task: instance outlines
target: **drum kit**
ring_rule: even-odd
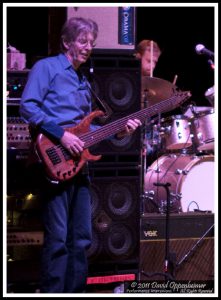
[[[168,197],[166,189],[159,185],[169,183],[170,187],[170,195],[169,199],[170,203],[170,212],[174,213],[191,212],[214,212],[214,173],[215,169],[214,162],[214,130],[215,126],[214,121],[214,108],[210,106],[204,107],[189,105],[181,115],[175,115],[163,118],[159,115],[157,119],[149,121],[150,126],[151,138],[149,142],[153,149],[157,149],[157,158],[147,167],[143,165],[143,209],[144,213],[150,213],[154,212],[161,213],[165,213],[167,205]],[[142,86],[143,98],[149,102],[145,103],[150,106],[171,96],[178,88],[171,83],[158,78],[149,77],[142,81]],[[210,103],[214,103],[211,92],[206,91],[205,96],[209,93]]]

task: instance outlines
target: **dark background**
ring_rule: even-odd
[[[214,72],[210,67],[205,56],[196,54],[195,47],[198,44],[202,44],[211,51],[214,51],[214,7],[172,7],[136,7],[136,44],[143,39],[151,39],[156,40],[163,51],[153,75],[172,82],[175,75],[179,75],[176,84],[181,90],[190,90],[192,94],[191,100],[199,106],[210,106],[210,104],[204,95],[205,91],[214,85]],[[27,68],[30,68],[36,60],[42,57],[56,53],[58,45],[60,29],[66,18],[66,7],[7,7],[7,41],[12,45],[27,55]]]
[[[214,12],[213,8],[207,7],[163,7],[159,8],[153,8],[137,9],[137,16],[138,21],[137,30],[137,40],[139,41],[146,37],[157,41],[163,52],[158,63],[155,73],[156,77],[163,78],[173,82],[174,75],[178,74],[177,84],[181,89],[190,90],[197,105],[208,105],[209,103],[205,101],[203,96],[205,91],[214,84],[214,71],[210,69],[207,61],[207,57],[196,54],[195,47],[198,44],[202,44],[209,49],[214,50]]]
[[[102,155],[102,159],[90,166],[92,189],[92,214],[93,236],[92,247],[89,253],[89,270],[90,276],[98,275],[132,273],[137,272],[139,261],[138,257],[140,216],[141,184],[144,169],[139,169],[142,138],[138,130],[133,139],[112,143],[107,142],[99,146],[99,151]],[[172,82],[175,75],[179,75],[176,84],[181,90],[190,90],[193,98],[189,100],[200,106],[210,106],[209,102],[204,95],[205,91],[214,85],[214,72],[210,67],[205,56],[196,54],[195,49],[196,44],[202,44],[210,50],[214,52],[214,7],[136,7],[136,45],[143,39],[151,39],[156,40],[163,51],[154,72],[154,76]],[[66,19],[66,7],[52,7],[7,7],[7,42],[27,55],[27,66],[29,70],[37,60],[48,55],[54,55],[58,51],[60,30],[62,25]],[[9,149],[7,153],[7,176],[8,192],[12,197],[7,198],[8,218],[13,220],[7,229],[14,241],[14,234],[21,230],[31,231],[31,238],[35,237],[34,232],[41,224],[40,211],[39,207],[41,202],[38,187],[39,180],[26,170],[25,149],[20,151]],[[39,255],[40,247],[27,244],[22,247],[15,243],[13,247],[8,240],[8,249],[9,258],[13,260],[7,264],[8,270],[8,289],[14,292],[29,292],[34,290],[38,287],[39,273]],[[126,64],[126,78],[132,79],[132,93],[128,87],[121,99],[133,100],[128,107],[124,105],[115,110],[121,114],[127,114],[140,105],[133,99],[140,99],[139,78],[140,66]],[[154,262],[156,250],[146,250],[146,240],[142,247],[141,267],[148,270]],[[105,71],[101,68],[94,69],[99,79],[101,92],[106,95],[107,77],[113,73],[113,67],[107,67]],[[18,116],[18,106],[8,105],[8,116]],[[162,153],[157,151],[147,157],[148,166],[155,161]],[[34,193],[35,199],[28,204],[24,197],[30,189]],[[164,256],[163,247],[159,247],[157,254],[161,260]],[[177,239],[179,248],[185,250],[182,241]],[[200,258],[200,266],[202,261],[202,250],[198,249],[197,253]],[[200,227],[194,214],[192,221]],[[109,229],[104,232],[102,228]],[[204,248],[207,253],[209,248]],[[118,92],[115,100],[118,100]],[[102,97],[105,101],[108,97]]]
[[[172,7],[136,7],[136,44],[143,39],[152,39],[158,42],[159,46],[163,51],[153,76],[165,79],[172,82],[175,75],[178,75],[177,86],[183,90],[190,90],[192,94],[192,100],[201,106],[210,106],[210,104],[204,95],[205,91],[214,85],[214,72],[210,67],[205,56],[196,54],[195,47],[198,44],[202,44],[211,51],[214,51],[214,7]],[[66,7],[7,7],[7,42],[14,46],[27,55],[27,66],[29,69],[38,58],[56,53],[58,46],[59,34],[61,26],[66,18]]]

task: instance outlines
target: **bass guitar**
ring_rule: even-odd
[[[143,124],[147,117],[151,117],[160,113],[167,112],[176,108],[186,101],[191,95],[189,91],[187,92],[178,92],[168,99],[167,99],[148,108],[145,108],[122,118],[109,123],[93,131],[89,131],[90,125],[94,118],[102,116],[104,113],[101,111],[95,111],[87,116],[77,125],[73,127],[64,129],[76,135],[85,143],[83,151],[80,155],[71,155],[68,150],[63,147],[59,142],[55,141],[44,134],[40,133],[37,137],[35,145],[35,149],[45,168],[48,178],[52,181],[57,183],[66,181],[72,178],[77,174],[87,161],[96,161],[100,159],[102,155],[93,155],[89,152],[88,148],[124,130],[128,120],[138,118]]]

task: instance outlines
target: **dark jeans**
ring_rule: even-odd
[[[87,272],[88,267],[86,253],[86,249],[88,249],[91,243],[91,201],[89,191],[89,181],[87,175],[77,174],[70,182],[58,185],[46,184],[43,191],[45,201],[43,210],[44,232],[44,242],[42,256],[42,270],[41,293],[76,293],[83,292],[86,286]]]

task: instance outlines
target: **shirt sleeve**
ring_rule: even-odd
[[[50,86],[51,79],[53,75],[51,72],[49,67],[46,61],[40,59],[33,67],[29,74],[28,80],[25,86],[22,96],[19,111],[21,116],[25,122],[29,123],[31,127],[37,128],[44,133],[46,133],[57,139],[59,139],[63,136],[64,130],[62,127],[51,121],[45,112],[41,108],[43,104],[45,96],[47,93]]]
[[[61,139],[64,133],[64,129],[60,126],[51,121],[52,122],[44,123],[44,124],[40,126],[40,128],[42,132],[50,135],[55,138],[59,140]]]

